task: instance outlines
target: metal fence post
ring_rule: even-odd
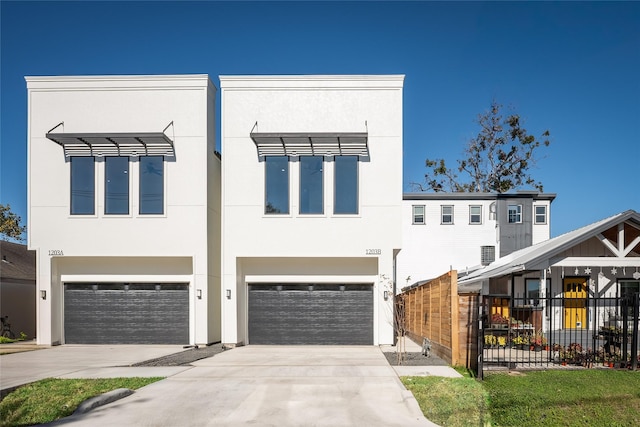
[[[640,293],[635,293],[634,298],[633,321],[633,332],[631,350],[631,367],[633,370],[637,369],[638,361],[638,338],[639,332],[640,310]]]
[[[478,300],[478,329],[477,346],[478,350],[477,363],[477,377],[479,380],[483,380],[483,363],[484,341],[483,313],[484,302],[482,294],[480,294]]]

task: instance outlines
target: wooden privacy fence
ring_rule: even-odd
[[[457,271],[453,270],[435,279],[410,288],[399,295],[404,307],[404,329],[409,337],[418,343],[422,343],[424,338],[430,339],[432,352],[452,365],[464,365],[473,369],[477,368],[478,294],[474,293],[457,294]]]

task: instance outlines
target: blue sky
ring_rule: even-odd
[[[553,141],[534,170],[534,177],[543,182],[546,192],[558,193],[551,210],[552,232],[554,236],[628,209],[640,210],[640,2],[351,2],[190,2],[1,2],[0,10],[1,203],[9,203],[26,224],[27,207],[26,144],[27,101],[24,75],[177,74],[207,74],[218,87],[218,75],[249,74],[405,74],[404,101],[404,191],[410,191],[410,183],[423,181],[425,159],[444,157],[453,165],[469,139],[477,134],[476,116],[487,109],[493,99],[517,111],[524,118],[526,129],[537,136],[549,128]]]

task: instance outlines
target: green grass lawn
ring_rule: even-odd
[[[483,384],[490,397],[490,410],[494,425],[499,426],[586,426],[640,426],[640,372],[618,371],[603,369],[575,371],[552,371],[530,372],[517,375],[495,374],[485,376]]]
[[[428,377],[405,377],[401,378],[408,390],[412,391],[417,400],[420,407],[426,418],[437,424],[444,426],[464,427],[469,426],[481,426],[489,424],[488,395],[481,383],[471,378],[446,378],[432,376]]]
[[[46,379],[22,386],[9,394],[0,402],[0,427],[17,426],[25,426],[50,422],[72,414],[81,402],[87,399],[115,389],[122,388],[137,389],[162,379],[162,377],[155,377],[151,378],[120,378],[98,379]]]
[[[484,425],[505,426],[640,426],[640,372],[618,371],[603,369],[571,371],[547,371],[516,373],[494,373],[486,375],[484,381],[478,382],[471,378],[403,377],[403,382],[413,393],[426,417],[432,421],[443,426],[480,426]]]

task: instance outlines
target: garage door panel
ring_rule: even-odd
[[[65,342],[69,344],[183,344],[188,343],[189,321],[188,286],[184,284],[176,285],[128,284],[117,285],[113,284],[65,284]]]
[[[347,345],[354,344],[371,345],[373,341],[373,294],[371,286],[356,285],[350,290],[350,285],[323,285],[310,289],[308,284],[297,286],[290,285],[286,287],[251,285],[249,292],[249,343],[254,344],[324,344]]]

